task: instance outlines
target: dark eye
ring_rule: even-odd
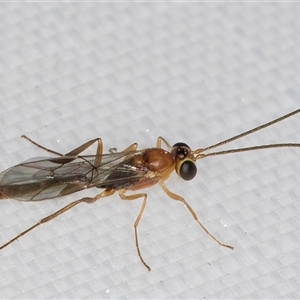
[[[190,151],[190,150],[189,146],[184,143],[180,142],[175,144],[174,143],[172,150],[171,149],[171,153],[173,157],[173,158],[177,159],[182,160],[186,158]]]
[[[193,161],[187,160],[181,164],[180,169],[180,174],[179,174],[181,178],[187,181],[188,181],[194,178],[197,172],[197,168]]]
[[[185,147],[189,149],[191,148],[186,144],[181,142],[179,142],[175,144],[174,143],[173,147]]]

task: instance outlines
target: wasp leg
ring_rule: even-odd
[[[136,219],[134,224],[135,242],[135,243],[137,250],[138,255],[140,259],[143,264],[148,270],[149,271],[151,271],[151,268],[147,265],[142,256],[139,247],[138,237],[137,228],[139,223],[141,219],[143,213],[145,209],[147,201],[147,194],[143,193],[136,194],[132,195],[125,195],[126,191],[127,190],[120,190],[119,193],[120,198],[123,200],[135,200],[139,198],[144,198],[142,205],[142,206]]]
[[[187,208],[192,215],[195,220],[210,237],[214,240],[221,246],[226,247],[232,250],[235,248],[231,246],[226,244],[221,243],[220,241],[211,234],[199,220],[198,217],[192,208],[187,202],[184,198],[176,194],[175,194],[168,190],[163,181],[159,181],[159,183],[162,188],[167,195],[174,200],[182,202]]]
[[[130,151],[131,152],[132,151],[133,151],[137,150],[138,144],[136,143],[134,143],[128,147],[121,152],[127,153],[126,152],[130,152],[125,157],[124,160],[128,159],[131,155]]]
[[[96,155],[102,155],[103,151],[103,146],[102,139],[100,138],[95,138],[85,143],[71,151],[64,155],[65,156],[77,156],[85,150],[89,148],[90,146],[96,142],[97,142],[97,146]]]
[[[119,153],[134,151],[137,150],[138,144],[136,143],[134,143],[128,147]],[[111,154],[118,153],[117,148],[113,147],[114,148],[110,148],[109,151]],[[124,160],[130,156],[130,154],[126,156],[125,156]]]
[[[52,220],[77,205],[84,202],[87,203],[92,203],[101,198],[107,197],[111,195],[116,191],[112,190],[104,190],[103,192],[96,196],[92,198],[86,197],[72,202],[61,209],[50,215],[42,219],[32,226],[26,230],[22,232],[8,242],[1,246],[0,245],[0,250],[4,248],[16,240],[40,225],[41,225]]]
[[[103,144],[101,138],[96,138],[85,143],[71,151],[66,154],[62,154],[50,149],[43,146],[37,143],[28,137],[24,135],[21,136],[21,137],[26,139],[27,140],[31,143],[40,148],[46,151],[54,154],[60,156],[77,156],[82,152],[88,148],[93,144],[96,142],[98,142],[97,148],[96,155],[102,155],[103,149]]]
[[[25,139],[36,146],[46,151],[58,156],[64,156],[64,155],[53,150],[47,148],[35,142],[26,136],[24,135],[23,135],[20,137]]]
[[[124,152],[128,152],[137,150],[138,144],[136,143],[134,143],[132,144],[120,152],[120,153]],[[117,148],[110,148],[109,151],[113,153],[116,152],[117,152]]]
[[[167,149],[171,149],[172,147],[164,138],[160,136],[161,137],[158,137],[156,145],[157,148],[162,148],[161,145],[162,142],[166,143],[164,144],[169,148]]]
[[[88,148],[97,141],[97,146],[95,162],[95,167],[99,166],[100,165],[103,151],[103,144],[101,138],[97,138],[89,141],[85,143],[71,151],[66,154],[62,154],[55,151],[47,148],[35,142],[23,134],[21,137],[24,138],[36,146],[46,151],[61,157],[67,156],[76,158],[79,154]]]

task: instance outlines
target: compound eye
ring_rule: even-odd
[[[173,147],[181,147],[179,148],[184,147],[190,149],[190,147],[186,144],[182,142],[179,142],[175,144],[174,143]]]
[[[188,155],[190,151],[190,147],[184,143],[180,142],[175,144],[174,143],[172,150],[171,149],[171,153],[173,157],[173,158],[181,160],[185,159]]]
[[[188,181],[194,178],[197,172],[197,168],[193,161],[189,160],[185,160],[180,166],[179,174],[181,178],[187,181]]]

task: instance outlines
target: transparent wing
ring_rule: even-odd
[[[148,171],[144,168],[137,168],[129,164],[135,155],[142,154],[144,151],[132,151],[130,152],[124,152],[109,154],[105,154],[101,156],[101,162],[97,163],[99,160],[99,156],[86,156],[70,157],[66,156],[54,158],[38,158],[32,159],[8,169],[0,174],[0,198],[12,198],[25,201],[36,201],[54,198],[76,192],[83,189],[93,187],[118,189],[130,187]]]

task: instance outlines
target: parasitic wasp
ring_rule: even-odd
[[[166,187],[165,182],[174,170],[183,180],[190,180],[194,178],[197,172],[196,161],[206,157],[264,149],[290,147],[300,147],[300,143],[282,143],[256,146],[205,153],[207,151],[226,144],[284,120],[300,112],[300,108],[290,113],[267,123],[208,147],[192,150],[184,143],[180,142],[171,146],[162,136],[157,139],[156,147],[142,150],[138,150],[138,144],[134,143],[121,152],[117,152],[115,148],[111,148],[109,154],[103,154],[103,147],[102,140],[98,138],[89,141],[64,155],[40,145],[26,136],[22,136],[34,145],[55,155],[57,157],[34,158],[7,169],[0,174],[0,199],[14,199],[22,201],[38,201],[60,197],[85,189],[94,187],[104,190],[93,197],[85,197],[72,202],[54,213],[44,218],[0,247],[2,249],[40,225],[53,219],[80,203],[93,203],[102,198],[110,196],[117,191],[121,199],[130,200],[143,199],[142,205],[134,224],[135,244],[139,258],[143,264],[149,271],[151,270],[144,260],[139,246],[137,229],[147,203],[147,193],[126,194],[127,191],[136,191],[159,184],[165,193],[172,199],[183,203],[195,220],[206,233],[221,246],[232,249],[232,246],[222,243],[208,231],[200,221],[192,208],[183,197],[173,193]],[[95,155],[82,155],[80,154],[94,144],[98,145]],[[166,149],[162,148],[162,143],[165,145]]]

